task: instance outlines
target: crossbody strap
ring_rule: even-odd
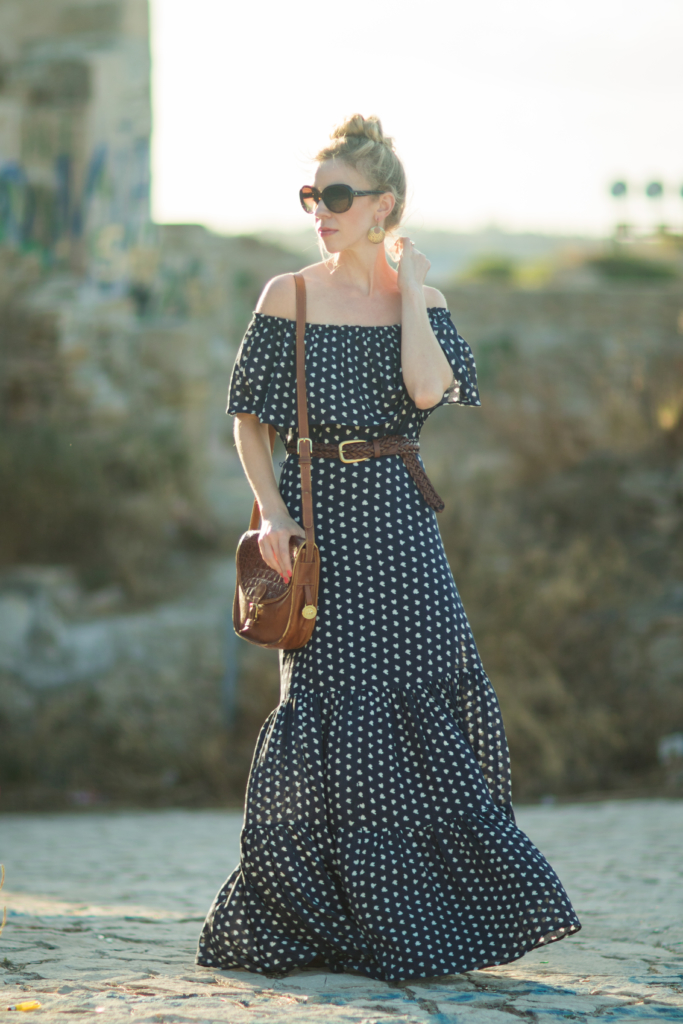
[[[297,393],[298,447],[301,486],[303,527],[306,534],[306,550],[303,557],[307,561],[313,561],[315,537],[314,528],[311,471],[311,450],[312,444],[309,435],[305,364],[306,291],[304,277],[299,274],[294,274],[296,293],[296,371]],[[259,526],[261,518],[257,501],[254,501],[249,527],[251,531]],[[271,457],[274,450],[276,431],[273,426],[269,426]]]
[[[306,288],[302,274],[295,274],[296,298],[296,360],[298,439],[297,444],[301,482],[302,524],[306,534],[306,549],[304,560],[310,562],[314,560],[314,545],[315,541],[313,511],[311,468],[312,443],[309,434],[305,363]]]

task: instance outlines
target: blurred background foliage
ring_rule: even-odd
[[[456,323],[475,349],[483,408],[438,410],[424,430],[424,459],[447,508],[438,518],[447,552],[487,670],[501,699],[512,752],[516,800],[607,792],[669,792],[680,784],[656,756],[661,738],[683,728],[683,356],[680,331],[683,296],[674,278],[633,289],[598,280],[587,289],[557,283],[530,289],[508,279],[478,278],[469,271],[445,289]],[[179,386],[168,343],[196,317],[159,310],[153,294],[143,315],[131,296],[120,298],[137,341],[125,385],[131,403],[126,416],[103,416],[76,392],[58,347],[55,322],[40,315],[19,355],[9,362],[0,437],[2,595],[18,595],[34,609],[25,650],[38,668],[65,657],[71,629],[95,622],[117,637],[133,634],[142,654],[119,653],[97,670],[68,665],[59,685],[24,679],[5,661],[3,718],[6,738],[0,757],[6,806],[57,806],[106,800],[126,803],[239,802],[256,733],[278,696],[277,656],[228,639],[232,574],[215,590],[201,583],[230,562],[234,543],[247,522],[249,498],[230,440],[228,420],[188,430],[188,395]],[[216,387],[220,415],[232,357],[266,273],[238,271],[229,280],[239,294]],[[230,502],[212,500],[206,448],[221,442]],[[165,373],[141,385],[140,367],[157,332],[165,330]],[[181,610],[172,627],[163,623],[174,600]],[[198,378],[214,377],[210,361],[199,361]],[[203,280],[208,270],[193,264],[190,280]],[[286,251],[269,249],[269,260],[288,260]],[[8,306],[23,303],[15,291]]]
[[[634,789],[663,784],[657,751],[659,739],[683,725],[683,349],[674,334],[636,362],[633,351],[610,351],[587,342],[529,355],[508,335],[483,347],[481,416],[463,415],[455,427],[456,445],[437,420],[428,424],[429,445],[441,451],[439,488],[448,503],[440,522],[451,564],[485,664],[500,697],[511,746],[517,795]]]

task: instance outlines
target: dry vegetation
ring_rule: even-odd
[[[516,798],[662,785],[656,749],[659,738],[683,727],[683,352],[674,341],[637,366],[618,352],[578,349],[521,357],[510,344],[483,362],[483,410],[458,412],[455,425],[442,411],[429,428],[429,447],[440,467],[440,489],[448,501],[440,526],[485,665],[500,696],[511,744]],[[454,432],[460,436],[455,462],[452,453]]]

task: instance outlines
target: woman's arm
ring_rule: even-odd
[[[235,414],[234,435],[239,456],[261,512],[262,523],[259,538],[259,547],[263,558],[267,565],[277,571],[286,581],[291,577],[292,567],[289,545],[291,535],[305,538],[305,530],[292,519],[279,491],[275,476],[270,448],[268,424],[261,424],[257,416],[249,413]]]
[[[430,265],[425,256],[415,248],[411,240],[405,237],[400,240],[403,244],[398,267],[398,282],[402,298],[402,338],[401,357],[403,378],[406,390],[418,408],[429,409],[438,404],[453,380],[453,371],[432,329],[427,312],[426,291],[429,305],[446,307],[445,298],[436,289],[424,287],[424,281]]]

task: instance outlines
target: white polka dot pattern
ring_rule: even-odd
[[[333,460],[313,460],[313,483],[317,539],[322,557],[319,614],[312,640],[301,650],[281,652],[282,701],[261,730],[250,775],[240,862],[214,901],[200,938],[198,963],[278,974],[316,961],[335,971],[353,971],[384,980],[443,975],[515,959],[532,948],[581,928],[560,881],[541,854],[515,825],[510,798],[509,756],[497,699],[482,666],[446,557],[435,517],[398,457],[386,457],[349,465]],[[307,326],[306,342],[312,438],[330,441],[395,433],[416,437],[430,411],[417,410],[404,389],[400,369],[400,328]],[[291,436],[295,425],[294,322],[256,314],[241,347],[231,381],[228,412],[252,412]],[[432,326],[454,369],[456,385],[441,401],[479,404],[473,358],[445,309],[429,309]],[[292,517],[300,521],[300,485],[296,456],[289,456],[279,486]]]
[[[398,325],[376,328],[306,324],[306,368],[308,391],[309,421],[311,425],[343,424],[382,428],[381,433],[401,433],[415,438],[432,410],[418,410],[408,395],[402,381],[400,353],[400,329]],[[251,412],[282,430],[296,427],[295,322],[288,319],[255,313],[238,353],[229,391],[228,413]],[[470,348],[458,334],[447,309],[435,307],[428,310],[433,330],[453,368],[456,382],[452,391],[445,394],[440,404],[480,405],[473,356]]]

